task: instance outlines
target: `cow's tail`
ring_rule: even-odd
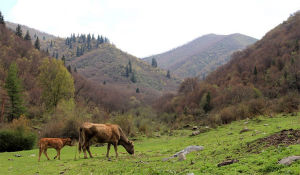
[[[85,136],[84,129],[81,127],[80,126],[79,133],[79,138],[78,147],[79,155],[81,153],[82,147],[85,141]]]

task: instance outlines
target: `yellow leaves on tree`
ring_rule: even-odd
[[[50,59],[44,59],[42,64],[40,67],[39,83],[43,90],[42,97],[47,109],[52,109],[56,107],[60,100],[67,100],[71,98],[73,98],[75,89],[74,88],[74,82],[72,77],[63,64],[64,63],[60,60]]]

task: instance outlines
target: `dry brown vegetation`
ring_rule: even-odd
[[[160,114],[165,113],[182,117],[191,115],[196,122],[199,119],[204,119],[204,124],[226,124],[232,121],[246,118],[250,118],[258,115],[275,113],[280,112],[292,112],[298,109],[299,105],[300,79],[300,52],[299,48],[300,42],[300,14],[299,12],[292,15],[289,19],[266,34],[262,39],[246,49],[233,54],[230,62],[218,69],[207,77],[203,82],[195,78],[187,78],[181,85],[176,95],[167,94],[159,99],[154,106]],[[204,106],[209,107],[206,111]]]

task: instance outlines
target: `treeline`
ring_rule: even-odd
[[[254,117],[258,115],[272,115],[272,113],[289,112],[298,111],[300,102],[299,98],[300,88],[300,53],[299,49],[300,41],[300,12],[294,14],[286,21],[265,35],[262,39],[246,49],[233,54],[230,62],[221,67],[211,74],[207,76],[206,80],[201,81],[197,78],[187,78],[181,84],[177,94],[167,94],[160,98],[154,106],[160,116],[170,116],[179,123],[181,121],[191,122],[192,121],[197,121],[203,124],[225,124],[235,120]]]

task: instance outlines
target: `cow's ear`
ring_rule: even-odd
[[[134,143],[132,141],[128,141],[129,143],[133,145]]]

